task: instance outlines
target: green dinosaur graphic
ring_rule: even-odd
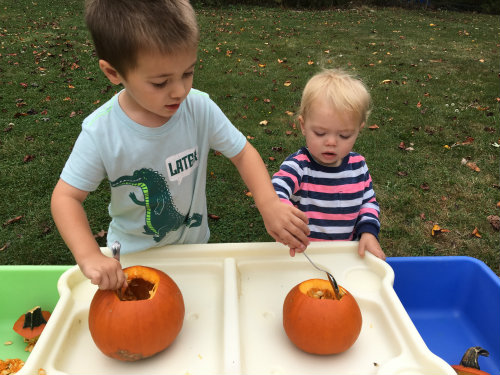
[[[132,191],[129,195],[135,204],[146,207],[145,217],[144,234],[153,235],[154,240],[158,242],[162,240],[168,232],[177,230],[183,225],[190,227],[197,227],[201,225],[202,219],[202,214],[195,214],[192,216],[186,216],[179,213],[172,200],[171,194],[164,177],[159,173],[151,169],[144,168],[133,172],[133,176],[122,176],[114,181],[110,181],[111,187],[116,187],[126,185],[137,186],[143,191],[144,200],[140,201]]]

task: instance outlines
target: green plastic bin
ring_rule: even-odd
[[[36,306],[40,306],[44,310],[52,312],[59,298],[57,287],[57,282],[62,273],[72,266],[57,266],[53,265],[43,266],[20,265],[16,266],[0,266],[0,360],[18,358],[25,362],[30,353],[25,351],[26,344],[21,336],[14,332],[13,325],[20,316]],[[5,344],[12,341],[12,344]]]

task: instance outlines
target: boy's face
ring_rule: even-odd
[[[108,78],[114,83],[122,83],[125,88],[119,99],[121,107],[129,117],[139,124],[150,127],[158,127],[167,122],[175,113],[192,88],[194,70],[197,59],[197,50],[193,49],[183,50],[171,55],[166,55],[158,53],[143,52],[139,53],[136,67],[128,71],[125,78],[116,72],[116,82],[107,74]],[[105,69],[101,64],[101,68],[106,73]]]
[[[299,117],[302,133],[305,137],[308,150],[317,162],[325,166],[336,167],[340,166],[344,157],[347,156],[352,149],[359,133],[364,124],[359,122],[359,116],[351,112],[338,112],[321,97],[313,102],[307,114],[307,118]]]

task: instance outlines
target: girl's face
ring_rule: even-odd
[[[299,116],[299,120],[302,133],[305,137],[307,146],[310,153],[317,162],[325,166],[336,167],[340,166],[344,157],[348,155],[354,145],[360,130],[364,127],[364,123],[359,123],[359,115],[351,112],[339,112],[334,109],[322,98],[318,98],[312,103],[306,117]]]
[[[195,65],[197,60],[197,50],[193,48],[170,55],[155,53],[143,53],[139,54],[136,67],[128,71],[125,78],[116,73],[115,83],[122,83],[125,89],[119,100],[121,106],[127,115],[136,122],[147,127],[157,127],[163,125],[173,116],[192,88]],[[101,69],[106,72],[101,65]]]

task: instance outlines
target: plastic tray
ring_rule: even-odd
[[[77,267],[66,272],[60,279],[58,285],[60,299],[46,328],[21,373],[32,374],[42,368],[52,375],[61,374],[262,374],[455,374],[452,368],[428,349],[403,307],[392,287],[394,274],[390,266],[369,254],[362,260],[357,254],[356,243],[347,242],[331,243],[313,243],[307,251],[316,262],[334,274],[340,284],[349,290],[357,300],[363,316],[362,330],[356,343],[347,351],[341,354],[329,356],[310,355],[299,350],[289,341],[282,327],[282,307],[285,296],[294,285],[309,278],[325,278],[324,274],[314,269],[303,256],[289,257],[287,248],[277,243],[258,243],[178,245],[122,256],[123,267],[138,264],[152,266],[165,271],[176,281],[184,296],[186,311],[184,326],[175,342],[166,350],[148,359],[132,363],[125,363],[104,356],[95,346],[88,331],[88,307],[96,289],[81,273]]]
[[[59,298],[57,290],[57,282],[59,278],[70,266],[33,266],[25,265],[23,266],[0,266],[0,359],[6,359],[19,358],[25,361],[30,353],[25,351],[26,344],[24,342],[22,337],[12,330],[13,325],[20,316],[37,305],[41,306],[43,310],[53,311]],[[10,345],[4,345],[9,341],[13,343]]]
[[[479,359],[480,369],[491,374],[500,374],[500,278],[481,261],[474,258],[461,256],[451,256],[447,257],[414,257],[388,258],[387,260],[396,273],[394,288],[405,308],[430,350],[450,364],[458,364],[467,348],[474,346],[480,346],[489,351],[490,355]]]

